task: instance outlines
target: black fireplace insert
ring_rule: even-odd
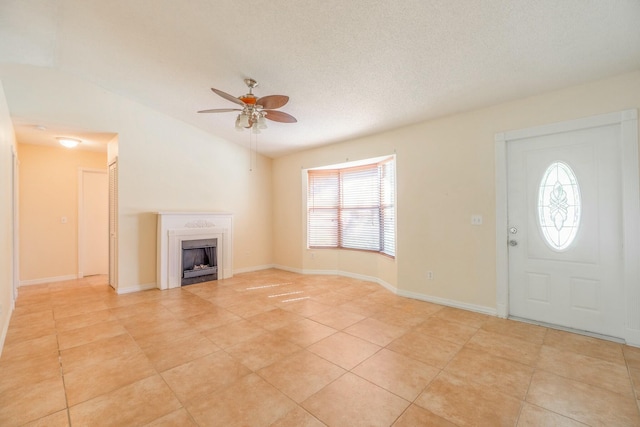
[[[182,270],[183,270],[181,282],[182,286],[214,280],[217,280],[218,276],[217,249],[217,239],[212,239],[182,240]]]

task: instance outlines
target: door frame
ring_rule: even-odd
[[[118,287],[118,201],[118,157],[116,156],[108,163],[109,197],[109,280],[109,284],[117,293]]]
[[[77,234],[78,241],[77,246],[78,250],[77,255],[78,270],[77,277],[80,279],[84,277],[85,247],[84,242],[84,226],[83,228],[84,220],[84,173],[97,173],[107,175],[108,171],[105,169],[90,168],[78,167],[78,211]]]
[[[620,125],[621,153],[622,205],[623,283],[624,316],[623,337],[628,344],[640,347],[640,181],[638,147],[638,109],[631,109],[618,112],[598,115],[557,123],[500,133],[495,134],[496,227],[496,310],[499,317],[509,318],[509,286],[508,231],[508,213],[507,145],[510,141],[607,125]]]
[[[15,301],[17,300],[19,289],[19,233],[19,163],[18,154],[16,150],[16,146],[12,145],[11,151],[12,155],[12,234],[12,245],[13,249],[12,260],[12,311],[15,307]]]

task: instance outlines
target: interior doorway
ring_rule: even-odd
[[[81,168],[79,172],[78,211],[78,279],[85,276],[109,274],[109,184],[107,170],[89,169]]]

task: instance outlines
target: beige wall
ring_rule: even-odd
[[[633,73],[435,120],[360,139],[295,154],[275,160],[273,168],[274,194],[274,255],[276,264],[296,270],[340,270],[354,274],[371,275],[376,266],[384,261],[377,255],[348,254],[344,251],[314,250],[313,260],[305,246],[304,208],[301,169],[395,153],[397,157],[397,256],[395,277],[383,278],[404,293],[429,298],[436,298],[488,312],[494,311],[496,306],[495,170],[494,137],[496,133],[599,114],[640,107],[640,71]],[[471,214],[482,214],[484,222],[480,227],[471,225]],[[434,271],[434,280],[426,280],[426,271]],[[392,275],[394,269],[384,264],[384,273]]]
[[[20,281],[27,284],[54,280],[65,277],[76,277],[78,270],[78,168],[99,169],[106,170],[107,164],[106,153],[60,147],[53,147],[29,144],[18,140],[18,158],[20,162],[19,177],[20,193],[19,204],[20,238]],[[62,217],[67,219],[66,223],[61,222]]]
[[[156,284],[156,211],[221,211],[234,213],[234,270],[244,270],[272,264],[272,201],[271,160],[258,155],[257,166],[249,172],[249,151],[241,146],[212,136],[194,127],[66,74],[36,67],[16,65],[3,67],[0,77],[6,89],[8,103],[13,114],[19,117],[23,111],[38,117],[44,122],[117,134],[119,197],[118,284],[120,293]]]
[[[0,237],[0,283],[0,355],[9,323],[10,316],[13,306],[13,261],[14,257],[13,246],[13,203],[12,199],[13,189],[12,169],[13,154],[15,146],[14,133],[2,84],[0,83]]]

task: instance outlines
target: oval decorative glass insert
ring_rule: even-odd
[[[580,191],[576,176],[566,163],[556,161],[547,168],[540,183],[538,201],[538,215],[539,225],[546,242],[553,250],[560,251],[567,249],[575,238],[580,225],[581,213],[581,202]]]

